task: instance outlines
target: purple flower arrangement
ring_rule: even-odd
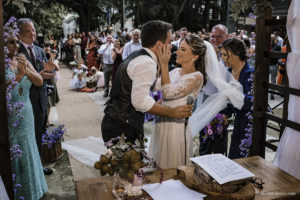
[[[210,138],[213,140],[217,135],[223,136],[222,135],[222,134],[224,127],[224,119],[223,115],[219,113],[215,117],[204,129],[203,143],[206,143],[207,139]]]
[[[63,137],[67,131],[63,124],[60,124],[60,125],[53,127],[49,127],[46,131],[42,136],[42,145],[47,145],[49,149],[50,148],[51,148],[53,144],[60,142],[61,142]]]

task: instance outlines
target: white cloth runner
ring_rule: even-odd
[[[192,200],[200,200],[207,196],[205,195],[197,192],[186,187],[181,181],[177,180],[170,179],[161,183],[148,184],[144,185],[142,189],[146,191],[154,200],[169,200],[167,199],[174,200],[181,200],[185,199]]]
[[[1,177],[0,175],[0,200],[9,200],[5,187]]]
[[[93,167],[95,162],[99,160],[101,154],[103,154],[106,152],[106,148],[102,139],[103,138],[98,138],[90,136],[89,137],[72,140],[64,142],[62,142],[62,148],[68,151],[74,158],[83,163],[89,166]]]

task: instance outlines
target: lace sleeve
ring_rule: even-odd
[[[162,86],[162,96],[164,100],[172,100],[180,98],[188,95],[202,87],[203,82],[203,78],[201,73],[199,72],[200,73],[195,73],[183,76],[176,82]]]

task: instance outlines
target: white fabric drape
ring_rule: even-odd
[[[286,28],[292,52],[288,54],[287,63],[286,67],[289,81],[289,86],[292,88],[300,89],[300,29],[300,1],[293,0],[289,8]],[[290,174],[300,180],[300,132],[290,128],[286,128],[281,138],[275,157],[274,164],[286,172]],[[288,119],[295,122],[300,123],[300,96],[291,95],[289,96],[288,113]]]
[[[238,109],[241,109],[244,103],[244,98],[243,89],[241,85],[224,66],[221,66],[219,62],[215,51],[212,45],[209,42],[205,41],[204,42],[206,46],[205,63],[205,67],[208,81],[207,83],[209,87],[206,87],[207,92],[206,90],[205,94],[212,94],[202,103],[202,98],[203,94],[202,91],[198,97],[197,104],[198,102],[197,108],[189,119],[188,126],[190,129],[192,134],[191,137],[195,137],[214,117],[230,103]]]

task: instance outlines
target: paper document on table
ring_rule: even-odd
[[[145,191],[155,200],[169,200],[167,199],[174,200],[181,200],[185,199],[192,200],[200,200],[207,196],[205,195],[190,189],[184,185],[181,181],[177,180],[169,179],[171,180],[164,181],[161,183],[147,184],[142,186],[144,191]]]
[[[243,179],[255,176],[251,172],[244,168],[240,165],[221,154],[209,154],[211,155],[207,155],[191,158],[190,159],[190,160],[197,164],[203,169],[220,184],[223,184],[231,181]]]

